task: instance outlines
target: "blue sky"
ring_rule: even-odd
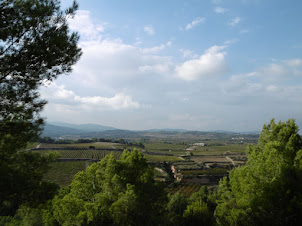
[[[53,83],[41,89],[42,97],[49,101],[42,115],[49,121],[63,121],[73,123],[94,123],[126,129],[177,128],[196,130],[217,130],[246,131],[261,130],[263,124],[269,122],[271,118],[284,121],[290,118],[295,118],[299,126],[302,127],[302,32],[301,28],[302,16],[302,0],[194,0],[188,1],[168,0],[164,1],[114,0],[99,1],[95,0],[80,0],[76,16],[69,21],[71,29],[78,32],[81,36],[79,44],[84,53],[70,75],[62,75]],[[64,9],[73,1],[65,0],[60,3]]]

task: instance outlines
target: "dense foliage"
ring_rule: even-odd
[[[55,0],[0,0],[0,7],[0,173],[1,177],[0,184],[0,215],[13,215],[21,203],[36,204],[38,197],[42,201],[51,196],[55,190],[53,185],[40,181],[47,167],[47,163],[53,160],[54,156],[47,157],[20,151],[25,148],[28,142],[38,137],[43,121],[39,114],[46,102],[39,98],[38,87],[47,81],[51,81],[61,74],[70,72],[73,64],[79,59],[81,52],[77,45],[78,35],[69,31],[66,17],[72,16],[77,8],[76,3],[64,12],[60,8],[60,2]]]
[[[229,181],[225,177],[220,183],[218,193],[217,207],[215,211],[215,216],[219,224],[224,225],[267,225],[268,221],[272,225],[297,225],[302,219],[302,143],[297,126],[293,120],[288,120],[286,123],[280,122],[276,124],[273,119],[270,123],[264,126],[259,139],[258,144],[254,146],[250,145],[247,150],[248,158],[246,165],[231,171]]]
[[[88,167],[86,173],[82,172],[78,173],[70,186],[61,189],[58,195],[53,199],[51,208],[53,219],[62,225],[96,224],[101,225],[105,224],[128,225],[158,225],[164,222],[162,214],[166,200],[162,185],[155,181],[153,169],[149,166],[143,154],[135,150],[130,152],[125,150],[120,160],[115,160],[114,155],[108,155],[101,161]]]

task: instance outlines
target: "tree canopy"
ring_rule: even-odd
[[[0,148],[8,150],[12,152],[19,148],[24,147],[25,143],[37,136],[42,120],[38,114],[46,102],[39,99],[38,87],[47,81],[51,81],[61,74],[70,72],[73,64],[79,59],[81,52],[77,45],[79,37],[77,33],[73,33],[68,30],[67,18],[73,15],[77,8],[77,4],[75,4],[64,12],[60,10],[60,2],[55,0],[0,0],[0,97],[0,130],[1,144]]]
[[[146,159],[141,152],[135,150],[131,151],[125,150],[120,160],[115,160],[114,155],[108,155],[99,162],[88,167],[86,172],[78,172],[70,186],[60,190],[60,193],[56,196],[52,202],[52,214],[54,219],[61,225],[75,225],[88,224],[101,225],[105,224],[124,225],[159,225],[163,223],[164,216],[162,214],[166,202],[166,198],[162,185],[154,180],[154,171],[148,164]]]
[[[80,57],[81,51],[77,46],[79,36],[75,33],[69,31],[68,27],[67,18],[73,16],[77,6],[76,2],[64,12],[60,8],[60,2],[56,0],[0,0],[0,7],[0,173],[1,177],[0,186],[0,215],[13,214],[20,204],[25,201],[33,201],[27,191],[42,192],[41,188],[47,185],[41,181],[42,175],[45,170],[45,165],[54,158],[42,157],[36,154],[20,152],[20,149],[25,148],[27,143],[37,138],[42,128],[43,120],[39,114],[46,102],[39,98],[38,87],[47,81],[51,81],[61,74],[71,72],[71,67]]]
[[[268,221],[272,225],[294,225],[302,220],[302,158],[302,143],[301,138],[298,132],[298,128],[294,120],[291,119],[286,122],[275,123],[273,119],[269,124],[264,125],[257,146],[250,145],[247,150],[248,158],[246,165],[233,170],[228,181],[225,177],[221,182],[218,191],[218,196],[220,197],[217,201],[218,205],[215,211],[216,218],[219,224],[224,225],[266,225]]]

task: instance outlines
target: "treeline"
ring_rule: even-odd
[[[117,143],[121,144],[130,145],[142,148],[145,148],[144,144],[141,142],[130,142],[123,139],[119,139],[103,138],[99,138],[83,139],[83,138],[76,140],[64,139],[60,139],[56,140],[49,137],[42,137],[38,139],[38,142],[42,143],[55,144],[71,144],[86,143],[105,142]]]
[[[210,225],[214,224],[215,220],[213,213],[216,205],[213,194],[204,186],[189,199],[180,193],[169,195],[165,192],[163,183],[154,180],[154,169],[148,165],[147,161],[143,154],[135,150],[131,151],[125,150],[120,160],[115,160],[114,155],[107,155],[99,162],[92,165],[87,168],[86,173],[80,172],[76,175],[73,181],[69,186],[61,188],[53,198],[48,201],[31,205],[22,204],[16,212],[15,216],[4,216],[0,217],[0,225],[206,225]]]
[[[0,217],[0,225],[298,225],[302,220],[302,141],[294,120],[289,120],[285,123],[280,122],[276,124],[273,119],[269,124],[264,126],[257,145],[251,145],[247,148],[248,160],[246,165],[233,169],[228,178],[224,178],[220,181],[218,189],[214,191],[210,190],[205,186],[188,198],[179,193],[171,195],[165,192],[164,183],[154,180],[154,169],[148,164],[146,159],[141,152],[125,150],[120,160],[115,160],[114,155],[108,155],[99,162],[89,166],[85,172],[79,172],[69,186],[61,188],[49,201],[40,201],[37,196],[34,202],[18,202],[18,208],[14,215]],[[54,191],[45,189],[44,196]]]

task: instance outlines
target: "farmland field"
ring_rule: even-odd
[[[174,169],[181,170],[192,170],[201,169],[202,167],[202,165],[200,165],[193,161],[184,161],[180,162],[173,162],[172,165],[176,168]]]
[[[170,156],[156,155],[152,155],[144,154],[144,155],[148,161],[153,162],[162,162],[164,161],[168,162],[183,161],[183,159],[179,157],[175,156]]]
[[[123,145],[118,143],[104,142],[96,142],[92,143],[84,143],[66,144],[53,144],[43,143],[39,144],[39,148],[79,148],[77,149],[86,148],[90,148],[88,147],[93,146],[96,148],[113,149],[122,149],[123,147]]]
[[[44,180],[51,181],[56,183],[61,186],[66,186],[70,184],[74,177],[74,175],[80,171],[84,171],[85,167],[85,162],[83,161],[75,161],[73,162],[58,162],[52,163],[51,162],[50,169],[44,177]]]
[[[195,150],[190,152],[194,153],[192,154],[195,155],[221,155],[225,153],[226,152],[241,153],[245,153],[246,147],[247,149],[247,144],[230,144],[230,145],[212,146],[194,146],[195,148]]]
[[[196,162],[202,162],[200,163],[207,162],[222,162],[231,163],[231,161],[226,158],[222,156],[199,156],[201,157],[197,156],[199,157],[191,157],[192,160]]]
[[[184,153],[186,148],[188,147],[188,145],[182,144],[173,143],[157,142],[150,142],[145,144],[145,149],[149,150],[150,151],[155,151],[172,152],[174,154],[176,154],[176,152]]]
[[[180,191],[189,197],[193,192],[198,191],[200,185],[198,181],[199,175],[214,175],[227,174],[228,170],[233,167],[232,162],[236,160],[242,164],[244,164],[246,144],[228,144],[221,142],[209,143],[209,146],[194,146],[192,141],[190,145],[185,142],[153,140],[144,143],[144,147],[143,153],[149,163],[153,164],[167,162],[168,168],[161,168],[165,171],[155,170],[155,177],[159,180],[165,180],[167,174],[169,173],[169,167],[173,166],[177,171],[175,175],[186,180],[180,184],[176,190],[170,190],[172,192]],[[96,142],[92,143],[58,144],[34,143],[29,147],[37,147],[40,149],[33,149],[34,152],[45,153],[49,151],[57,151],[60,155],[60,161],[52,164],[51,169],[44,179],[53,181],[61,186],[65,186],[69,184],[76,173],[85,169],[85,165],[88,166],[92,164],[96,161],[99,161],[107,155],[112,153],[117,160],[122,156],[122,150],[126,148],[133,149],[133,147],[126,144],[122,144],[109,142]],[[194,147],[192,151],[187,151],[187,147]],[[206,184],[205,179],[202,179],[201,184]]]
[[[188,198],[194,193],[198,191],[202,187],[199,185],[194,183],[186,182],[180,182],[182,183],[178,183],[174,184],[174,187],[170,187],[166,188],[166,191],[171,194],[173,194],[179,192],[180,192]]]
[[[78,150],[50,150],[53,151],[57,152],[60,154],[60,158],[67,159],[96,159],[100,160],[105,157],[105,155],[113,153],[112,154],[116,157],[114,158],[118,159],[121,157],[122,153],[122,151],[106,150],[100,150],[88,149],[86,150],[80,149]],[[44,150],[42,151],[38,150],[33,152],[45,153],[48,151]]]

